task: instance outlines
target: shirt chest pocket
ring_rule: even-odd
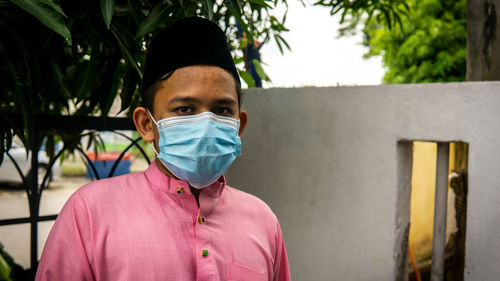
[[[229,264],[228,262],[228,269],[227,280],[230,281],[265,281],[267,280],[267,276],[266,274],[244,266],[234,263],[230,262]]]

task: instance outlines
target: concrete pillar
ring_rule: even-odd
[[[467,0],[467,68],[466,79],[469,81],[485,81],[500,80],[500,0]]]
[[[445,142],[439,142],[437,152],[436,182],[436,186],[434,210],[434,216],[433,241],[432,257],[431,280],[434,281],[442,281],[444,277],[445,267],[444,268],[445,260],[445,250],[447,210],[448,187],[449,143]]]

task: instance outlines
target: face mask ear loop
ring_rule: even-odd
[[[158,155],[158,153],[153,144],[154,143],[149,142],[151,143],[149,143],[152,148],[154,151],[157,157]]]
[[[147,111],[155,125],[158,127],[158,125],[156,121],[150,112],[148,108]]]
[[[157,126],[157,127],[159,131],[158,125],[154,118],[150,112],[148,108],[147,111],[155,125]],[[155,148],[153,143],[151,142],[149,143],[150,145],[154,151],[157,157],[158,155],[159,154]]]

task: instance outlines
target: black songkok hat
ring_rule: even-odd
[[[168,26],[157,34],[150,42],[147,49],[143,74],[142,89],[144,91],[150,87],[164,75],[179,68],[195,65],[211,65],[220,67],[232,74],[238,84],[240,83],[239,76],[229,49],[227,43],[225,34],[218,25],[206,19],[198,17],[188,17],[175,22]]]

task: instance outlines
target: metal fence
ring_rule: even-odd
[[[19,166],[10,154],[7,151],[5,155],[11,159],[21,177],[27,195],[29,208],[29,217],[25,217],[0,220],[0,226],[13,225],[30,223],[30,267],[32,275],[34,276],[38,263],[38,222],[54,220],[57,218],[57,214],[40,216],[39,213],[41,198],[43,191],[48,185],[52,167],[57,160],[71,147],[80,153],[83,157],[87,165],[92,171],[95,178],[99,180],[99,174],[94,164],[81,147],[73,145],[75,142],[79,142],[82,136],[88,135],[95,132],[106,131],[112,131],[127,139],[130,143],[121,153],[115,161],[109,173],[108,177],[113,176],[118,165],[126,153],[133,147],[136,146],[149,164],[150,160],[145,152],[138,143],[140,138],[134,139],[124,134],[116,131],[124,131],[128,130],[135,131],[135,126],[130,118],[95,117],[81,116],[71,116],[42,115],[35,116],[29,143],[29,150],[32,156],[30,173],[25,176]],[[91,130],[91,133],[79,134],[73,139],[65,142],[64,148],[56,152],[47,167],[43,180],[39,181],[38,169],[40,164],[38,157],[39,148],[42,141],[41,136],[43,132],[51,131],[58,132],[84,131],[85,130]],[[24,124],[21,115],[9,115],[8,120],[12,121],[1,125],[10,129],[24,129]]]

